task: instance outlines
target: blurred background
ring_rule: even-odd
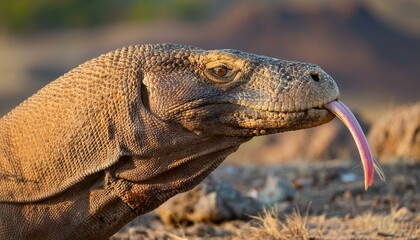
[[[47,84],[82,63],[99,55],[127,45],[151,43],[176,43],[192,45],[206,49],[230,48],[282,59],[309,62],[319,65],[336,80],[341,92],[341,99],[356,114],[366,133],[370,133],[369,143],[375,155],[383,163],[388,183],[381,183],[376,176],[374,187],[363,192],[363,173],[358,152],[349,131],[336,119],[320,127],[256,138],[240,147],[215,173],[222,181],[257,199],[278,203],[282,212],[297,206],[302,210],[311,208],[311,214],[329,214],[326,216],[346,216],[337,224],[333,217],[331,227],[326,227],[325,215],[316,218],[310,225],[317,226],[316,231],[328,229],[337,233],[325,238],[334,239],[356,233],[354,239],[398,238],[409,235],[418,228],[419,199],[420,127],[420,0],[316,0],[59,0],[0,0],[0,117]],[[163,232],[160,223],[138,220],[137,225],[144,224],[145,228],[135,228],[131,233],[138,234],[156,229],[155,237]],[[244,212],[243,203],[254,207],[259,205],[242,200],[232,200],[233,189],[229,191],[229,199],[221,204],[230,209],[229,201]],[[169,238],[185,236],[184,225],[177,224]],[[417,102],[414,109],[388,112],[399,106]],[[397,165],[405,157],[416,159],[417,165]],[[196,215],[189,204],[186,209],[171,207],[176,212]],[[221,231],[198,227],[194,232],[213,232],[218,238]],[[359,230],[348,222],[361,213],[362,218],[354,218]],[[387,214],[374,218],[370,211]],[[199,209],[214,209],[203,205],[200,199]],[[193,205],[195,200],[181,201]],[[386,162],[386,153],[393,162]],[[255,213],[242,212],[248,216]]]
[[[359,114],[360,118],[368,123],[380,118],[385,111],[399,105],[418,101],[420,96],[420,0],[395,1],[387,0],[351,1],[342,0],[328,1],[290,0],[279,1],[269,0],[254,1],[224,0],[145,0],[141,1],[127,0],[59,0],[14,0],[0,2],[0,117],[48,83],[83,62],[104,53],[126,45],[135,44],[166,42],[188,44],[206,49],[231,48],[283,59],[316,63],[333,76],[340,88],[342,101]],[[272,140],[256,140],[265,143]]]

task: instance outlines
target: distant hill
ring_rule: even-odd
[[[254,52],[291,59],[314,62],[320,65],[333,75],[339,83],[341,88],[359,95],[373,95],[379,98],[393,98],[397,101],[413,101],[419,99],[420,82],[417,78],[420,74],[420,39],[415,35],[409,35],[403,31],[399,31],[376,18],[369,7],[355,2],[353,6],[348,3],[344,6],[326,7],[316,9],[294,8],[285,8],[276,5],[270,7],[253,4],[232,7],[230,11],[226,11],[212,26],[219,32],[223,32],[224,39],[220,39],[215,35],[207,36],[203,39],[210,45],[230,46]]]

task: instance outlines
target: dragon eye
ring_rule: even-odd
[[[234,68],[234,69],[230,68],[229,65],[226,65],[222,63],[214,63],[212,64],[208,64],[208,65],[204,72],[205,76],[210,80],[217,83],[227,83],[235,79],[235,77],[239,71]]]
[[[216,67],[210,70],[214,73],[212,74],[214,74],[219,77],[223,77],[227,75],[229,69],[225,66],[219,66],[217,67]]]

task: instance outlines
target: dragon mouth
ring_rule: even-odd
[[[357,120],[353,114],[347,106],[341,102],[337,100],[331,102],[324,105],[324,107],[340,119],[346,126],[348,128],[354,139],[360,155],[364,171],[365,181],[365,190],[373,184],[374,174],[374,169],[377,171],[382,180],[385,180],[383,172],[378,164],[375,162],[365,136]]]

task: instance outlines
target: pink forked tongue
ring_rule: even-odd
[[[360,154],[363,166],[365,179],[365,191],[372,185],[374,176],[374,163],[372,155],[368,144],[365,136],[358,122],[352,113],[345,104],[337,100],[329,103],[324,107],[337,116],[347,127],[351,133],[355,141]]]

